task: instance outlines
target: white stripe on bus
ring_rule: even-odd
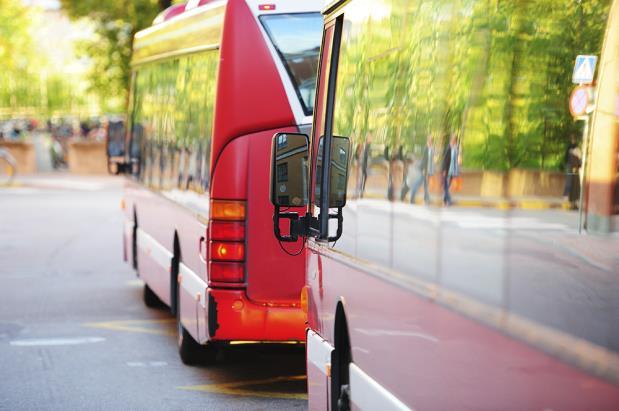
[[[207,307],[206,306],[205,299],[206,293],[207,283],[203,280],[193,271],[183,263],[180,263],[179,268],[179,272],[182,277],[181,285],[184,290],[195,299],[198,293],[201,295],[200,303],[203,308]]]
[[[173,254],[151,236],[138,227],[137,234],[137,242],[138,248],[142,250],[153,259],[156,263],[167,271],[169,270]]]
[[[306,345],[308,361],[321,370],[324,375],[328,375],[327,367],[330,365],[331,357],[331,353],[334,349],[328,342],[321,338],[318,334],[311,330],[308,330],[307,335],[307,341]]]
[[[349,367],[350,385],[350,400],[355,406],[362,410],[400,411],[412,410],[385,388],[360,369],[360,368],[352,362]]]

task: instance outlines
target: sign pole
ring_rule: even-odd
[[[589,139],[589,124],[590,114],[587,114],[584,118],[583,141],[582,160],[581,167],[581,171],[579,177],[580,182],[579,203],[579,212],[578,231],[580,235],[585,224],[586,224],[586,220],[583,215],[584,207],[584,195],[588,162],[588,153],[590,144]]]

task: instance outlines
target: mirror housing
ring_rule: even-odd
[[[350,153],[350,142],[349,137],[333,136],[331,142],[330,164],[329,171],[329,208],[341,208],[345,206],[347,194],[347,184]],[[322,158],[324,137],[320,137],[317,162],[317,178],[320,182],[323,170],[323,163]],[[321,192],[317,184],[315,196],[316,205],[321,205]]]
[[[347,194],[347,186],[350,152],[350,142],[349,137],[333,136],[331,144],[330,169],[329,198],[329,208],[340,208],[345,206]]]
[[[273,136],[272,145],[270,199],[272,204],[277,207],[301,207],[308,204],[308,183],[309,169],[308,165],[309,143],[309,139],[307,135],[298,133],[278,133]]]
[[[274,234],[279,241],[286,242],[296,242],[300,236],[306,237],[311,225],[311,216],[299,216],[299,212],[287,211],[290,207],[302,207],[308,205],[308,188],[309,166],[308,162],[309,150],[309,139],[307,135],[299,133],[278,133],[273,136],[272,145],[270,199],[275,208],[273,216]],[[289,233],[284,235],[280,227],[280,220],[289,220]],[[284,210],[279,210],[283,206]]]

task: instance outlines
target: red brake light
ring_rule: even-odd
[[[209,268],[209,277],[210,281],[215,282],[242,282],[244,279],[244,265],[241,263],[217,262],[211,262]]]
[[[210,237],[212,240],[235,241],[243,241],[245,236],[245,227],[243,223],[239,222],[232,222],[214,221],[210,221]]]
[[[209,254],[211,260],[216,261],[244,261],[244,243],[233,242],[211,241],[210,243]]]
[[[276,9],[276,8],[275,4],[261,4],[258,6],[259,10],[264,11],[271,11]]]

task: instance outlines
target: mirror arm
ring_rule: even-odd
[[[342,207],[338,207],[337,212],[337,214],[330,214],[329,212],[329,219],[337,219],[338,226],[337,227],[336,235],[332,237],[328,237],[327,240],[329,242],[333,242],[337,241],[341,237],[343,230],[343,216]]]
[[[275,205],[275,211],[273,216],[274,226],[274,232],[277,239],[283,242],[296,242],[301,237],[306,237],[310,234],[310,230],[316,226],[317,226],[318,220],[309,214],[301,217],[300,218],[298,212],[280,212],[280,207]],[[285,219],[290,220],[290,235],[282,235],[279,225],[281,219]]]

